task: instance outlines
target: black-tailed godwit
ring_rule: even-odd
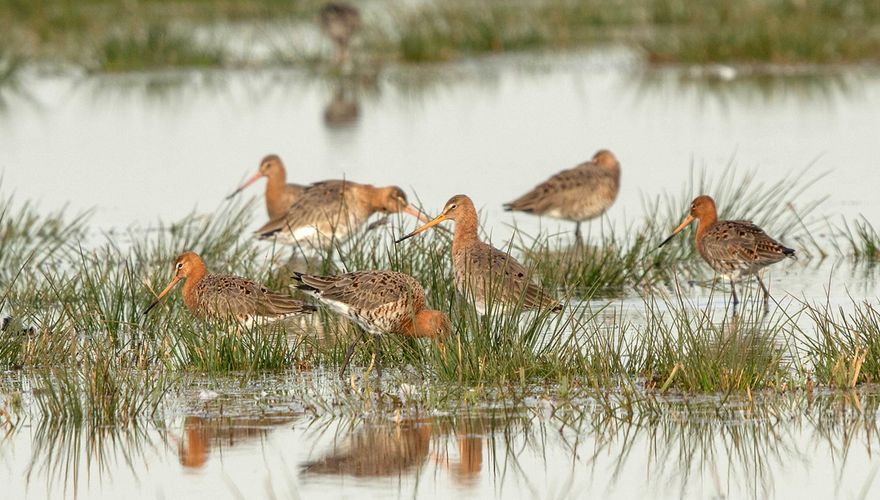
[[[181,281],[185,280],[183,291],[184,302],[193,315],[200,318],[234,319],[247,325],[263,322],[269,322],[313,312],[315,307],[284,294],[272,291],[253,281],[236,276],[208,274],[205,264],[200,256],[192,252],[185,252],[176,259],[174,276],[172,280],[143,313],[145,316],[167,294]]]
[[[337,66],[341,65],[348,60],[350,43],[354,35],[361,27],[361,15],[358,8],[343,2],[331,2],[324,5],[319,12],[319,19],[321,30],[333,41],[335,48],[335,54],[334,61]]]
[[[440,215],[411,233],[397,240],[398,243],[422,232],[446,220],[455,220],[455,230],[452,248],[453,266],[456,289],[466,297],[473,297],[477,310],[484,315],[492,303],[507,305],[521,304],[523,310],[548,309],[559,312],[563,307],[551,294],[532,281],[528,270],[507,253],[499,250],[479,240],[477,232],[478,223],[476,210],[471,199],[464,195],[456,195],[448,201]]]
[[[239,193],[262,177],[266,177],[267,181],[265,193],[266,208],[270,219],[274,219],[283,215],[303,192],[306,186],[286,182],[286,170],[279,156],[273,154],[263,157],[256,173],[226,198],[231,198]]]
[[[603,149],[594,154],[591,160],[578,165],[573,168],[559,172],[517,199],[503,206],[508,211],[517,211],[576,222],[575,236],[579,244],[581,241],[581,222],[601,216],[614,202],[619,192],[620,180],[620,164],[612,152]]]
[[[380,187],[341,180],[331,180],[310,185],[284,215],[269,222],[254,232],[261,239],[275,238],[284,243],[322,248],[329,248],[333,242],[342,243],[361,228],[374,213],[393,213],[404,212],[426,222],[426,217],[408,203],[406,194],[397,186]]]
[[[394,334],[415,337],[441,338],[451,331],[451,325],[445,313],[428,308],[424,290],[414,278],[401,272],[372,270],[352,272],[335,276],[324,276],[295,273],[293,279],[299,283],[296,288],[316,298],[336,312],[352,321],[366,332],[376,336],[377,367],[380,355],[378,342],[381,335]],[[359,338],[348,349],[340,374],[343,376]]]
[[[745,276],[754,275],[764,293],[764,306],[768,308],[769,292],[758,273],[763,268],[789,257],[794,257],[795,250],[786,247],[767,235],[761,228],[747,220],[718,221],[715,201],[710,196],[702,195],[693,200],[689,214],[667,239],[660,244],[660,248],[695,220],[699,220],[695,238],[696,247],[703,258],[716,272],[730,280],[734,307],[739,303],[735,288],[735,282]]]

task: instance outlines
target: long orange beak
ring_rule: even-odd
[[[695,220],[694,216],[689,214],[681,224],[675,229],[673,233],[658,246],[658,248],[662,247],[666,244],[675,236],[679,233]]]
[[[395,243],[399,243],[418,234],[427,230],[446,220],[446,216],[445,213],[442,213],[434,219],[430,221],[407,235],[402,237],[395,241]]]
[[[176,275],[172,280],[166,287],[150,305],[148,308],[143,311],[142,316],[145,316],[151,309],[155,307],[166,294],[173,289],[176,284],[182,279]]]
[[[261,178],[264,175],[259,171],[246,181],[243,185],[236,189],[233,193],[226,197],[227,200],[230,199],[236,195]]]
[[[423,222],[427,222],[430,220],[427,216],[411,205],[407,205],[404,209],[403,212],[417,218]]]

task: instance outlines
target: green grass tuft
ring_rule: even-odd
[[[100,69],[104,71],[118,72],[123,71],[137,71],[181,67],[211,67],[222,66],[224,59],[223,49],[219,47],[201,47],[190,37],[180,33],[176,33],[166,26],[160,25],[149,25],[144,34],[128,34],[111,37],[103,42],[98,56]]]
[[[835,311],[830,304],[820,305],[805,304],[807,314],[812,321],[815,330],[803,336],[803,353],[813,369],[818,382],[833,387],[847,389],[852,388],[861,383],[880,383],[880,314],[875,305],[868,302],[858,302],[854,300],[851,308],[840,307]]]

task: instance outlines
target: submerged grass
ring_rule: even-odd
[[[756,0],[700,1],[661,0],[651,3],[653,22],[660,26],[667,26],[678,30],[657,30],[642,43],[651,60],[659,62],[705,63],[711,62],[766,63],[782,64],[807,63],[838,63],[862,60],[877,62],[880,51],[880,35],[876,28],[880,19],[880,5],[870,0],[829,1],[823,0],[810,0],[798,2]]]
[[[844,220],[843,227],[835,231],[840,237],[833,240],[842,239],[847,243],[849,248],[842,249],[838,248],[838,253],[851,255],[858,260],[880,260],[880,234],[865,217],[855,221],[851,224]]]
[[[395,21],[397,31],[392,35],[399,57],[408,62],[422,62],[454,59],[466,55],[534,48],[544,46],[548,43],[548,35],[537,22],[531,9],[509,3],[493,2],[457,2],[432,3],[397,15]]]
[[[612,41],[628,44],[644,52],[648,60],[657,63],[757,63],[790,64],[877,61],[880,50],[880,36],[875,28],[880,18],[880,9],[870,0],[843,2],[808,0],[801,2],[751,0],[701,0],[694,2],[675,0],[624,1],[594,0],[578,1],[550,0],[522,3],[458,0],[424,3],[396,15],[389,32],[381,33],[380,39],[387,39],[400,60],[415,62],[446,60],[473,54],[550,47],[570,46]]]
[[[812,0],[797,2],[752,0],[703,0],[692,2],[676,0],[626,1],[590,0],[577,2],[550,0],[518,4],[462,0],[425,4],[402,18],[397,39],[399,56],[408,61],[444,60],[458,55],[551,46],[562,46],[603,41],[620,41],[634,45],[644,51],[650,61],[705,64],[722,62],[790,64],[877,61],[880,53],[880,34],[876,29],[880,16],[880,7],[870,0],[839,2]]]

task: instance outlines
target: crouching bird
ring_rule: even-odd
[[[337,313],[352,321],[364,331],[375,336],[377,371],[381,376],[380,358],[381,354],[380,340],[383,335],[395,334],[413,337],[428,337],[440,340],[451,332],[451,324],[446,314],[440,311],[428,309],[424,289],[413,277],[399,272],[383,270],[369,270],[346,273],[334,276],[325,276],[297,273],[292,277],[298,284],[294,287],[314,297]],[[344,375],[359,339],[355,339],[346,352],[344,363],[340,371],[340,376]]]

